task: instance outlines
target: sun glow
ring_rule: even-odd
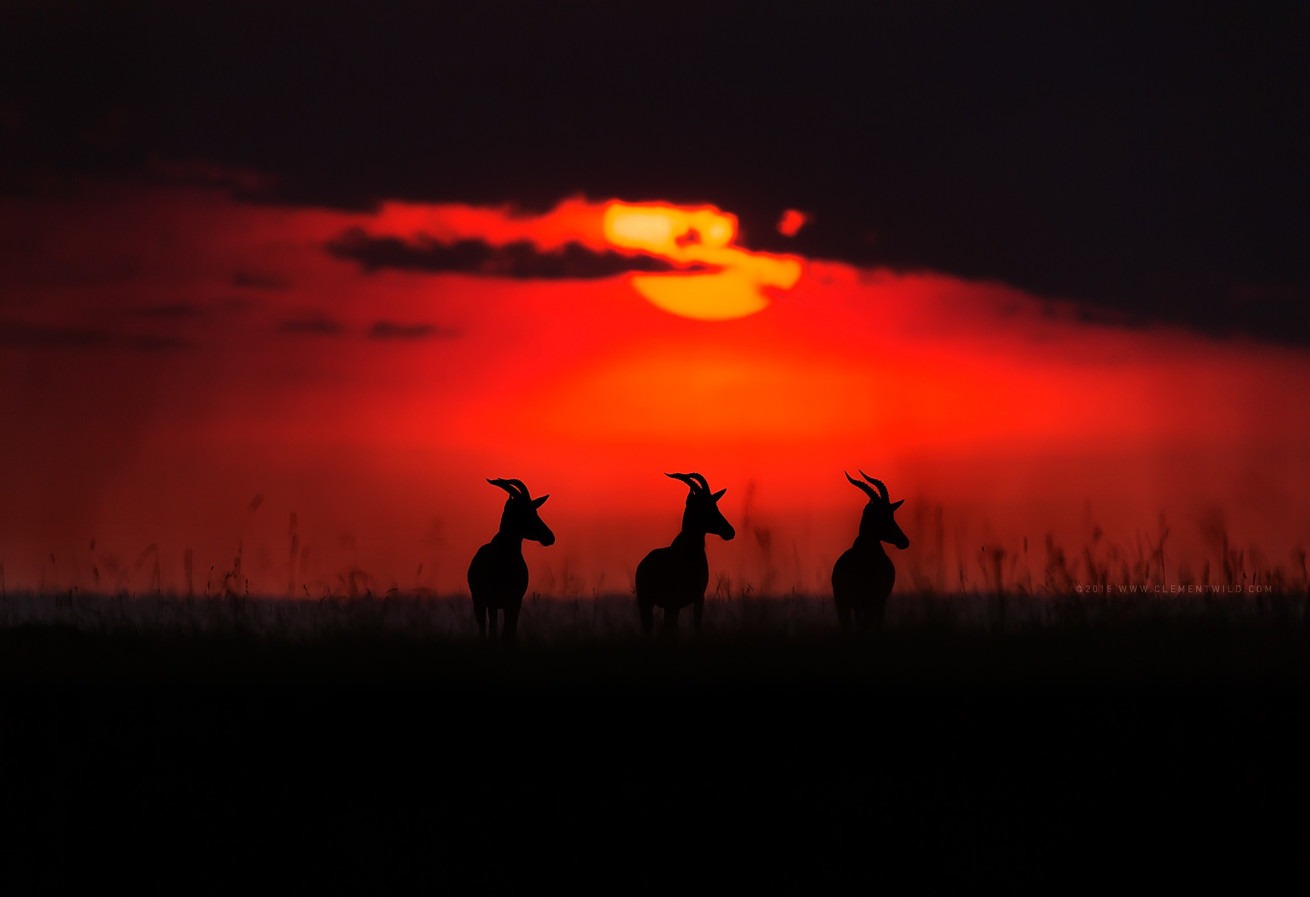
[[[790,290],[799,281],[804,267],[798,257],[748,251],[734,244],[738,234],[738,218],[711,206],[686,208],[664,203],[629,204],[615,201],[605,204],[603,229],[606,240],[617,249],[638,251],[669,260],[686,271],[663,274],[635,274],[629,279],[634,289],[655,306],[679,316],[703,320],[723,320],[746,317],[769,306],[768,290]]]
[[[1180,534],[1224,507],[1233,538],[1260,544],[1274,562],[1303,550],[1310,512],[1310,422],[1286,412],[1310,386],[1310,361],[1303,350],[1209,340],[1179,331],[1089,323],[1051,299],[931,272],[902,273],[807,259],[745,251],[753,232],[721,209],[569,199],[548,210],[392,203],[366,212],[251,204],[212,190],[114,187],[89,193],[74,205],[0,196],[0,212],[40,266],[7,271],[31,281],[31,319],[0,323],[0,368],[13,373],[0,391],[0,417],[19,422],[0,444],[0,543],[7,582],[90,587],[94,559],[102,588],[149,588],[141,547],[155,545],[163,588],[185,590],[205,588],[204,569],[232,563],[234,546],[245,545],[242,573],[253,591],[337,593],[349,571],[368,571],[372,587],[461,592],[469,559],[495,526],[499,508],[484,478],[513,474],[552,498],[559,542],[532,575],[568,567],[568,581],[622,591],[644,551],[670,537],[678,509],[664,471],[698,469],[728,491],[729,508],[750,512],[776,549],[764,555],[753,537],[716,548],[742,552],[725,570],[756,583],[797,543],[795,571],[777,582],[824,589],[833,559],[852,539],[858,496],[840,473],[865,463],[909,501],[911,515],[937,501],[948,523],[924,515],[921,534],[960,540],[962,566],[993,538],[1034,536],[1033,571],[1042,575],[1042,534],[1099,525],[1131,535],[1166,511]],[[594,255],[600,266],[577,277],[463,267],[365,266],[324,249],[350,229],[419,261],[463,241],[516,249],[507,259]],[[717,326],[658,312],[632,294],[634,280],[657,306],[704,320],[708,301],[759,311],[789,282],[795,287],[762,313]],[[1220,549],[1169,542],[1174,557],[1223,562]],[[288,564],[288,518],[295,513],[300,550]],[[79,271],[79,281],[30,277],[32,271]],[[673,269],[654,277],[622,257]],[[268,495],[256,514],[246,504],[255,493]],[[121,257],[137,260],[120,283]]]
[[[777,229],[783,236],[793,237],[810,221],[810,216],[803,212],[793,209],[786,209],[778,222]]]
[[[496,248],[530,243],[534,251],[548,255],[561,252],[576,244],[590,251],[652,257],[669,263],[676,271],[626,273],[626,284],[659,309],[683,317],[702,320],[726,320],[750,316],[768,307],[776,293],[791,290],[801,279],[805,263],[799,255],[756,252],[740,246],[739,218],[712,205],[684,206],[658,201],[635,203],[612,200],[597,203],[575,196],[540,214],[526,214],[511,207],[482,207],[389,202],[358,226],[375,239],[399,240],[408,251],[420,257],[434,245],[449,247],[461,241],[474,241]],[[806,214],[788,209],[779,227],[790,236],[809,220]]]

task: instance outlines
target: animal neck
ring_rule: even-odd
[[[704,550],[706,531],[704,526],[690,507],[684,511],[681,530],[673,544],[684,548]]]
[[[683,550],[705,552],[705,531],[694,528],[689,528],[684,524],[683,528],[673,541],[672,546]]]
[[[516,551],[521,552],[523,537],[501,528],[491,540],[491,544]]]
[[[886,556],[886,552],[882,545],[881,541],[877,536],[862,531],[857,537],[853,546],[857,550],[871,554]]]

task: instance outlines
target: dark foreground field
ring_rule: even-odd
[[[1310,625],[1304,594],[1175,599],[931,597],[901,601],[880,638],[839,638],[825,602],[802,598],[711,603],[703,637],[646,644],[634,634],[627,599],[528,603],[518,651],[488,649],[469,637],[464,604],[408,598],[320,602],[8,595],[0,609],[0,701],[5,893],[79,892],[113,882],[181,894],[283,888],[360,892],[526,892],[565,886],[622,893],[760,889],[815,893],[997,884],[1053,891],[1081,884],[1157,887],[1223,882],[1251,886],[1306,871],[1310,822]]]

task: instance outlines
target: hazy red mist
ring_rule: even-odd
[[[1310,540],[1310,426],[1300,406],[1310,380],[1306,353],[1167,330],[1086,323],[1075,306],[928,272],[867,271],[809,258],[792,290],[746,279],[768,307],[746,317],[706,322],[670,314],[641,298],[632,276],[558,280],[363,268],[324,248],[351,227],[421,247],[472,238],[499,246],[526,239],[548,253],[571,242],[606,251],[601,205],[574,200],[539,218],[500,209],[389,204],[373,215],[241,204],[215,189],[92,185],[59,199],[0,202],[0,369],[5,437],[0,444],[0,558],[7,587],[151,588],[156,555],[163,586],[186,589],[184,553],[193,552],[192,589],[216,591],[241,545],[241,587],[268,593],[342,591],[354,569],[357,588],[462,590],[468,558],[495,530],[504,496],[483,478],[513,476],[553,498],[541,510],[559,538],[554,548],[526,547],[536,591],[559,594],[625,590],[643,553],[676,533],[684,491],[663,472],[697,470],[728,492],[721,506],[741,536],[710,547],[713,568],[741,588],[823,590],[831,563],[853,538],[863,497],[841,475],[863,467],[908,501],[900,516],[913,545],[900,557],[905,581],[958,586],[961,566],[976,577],[980,547],[1029,543],[1036,574],[1046,532],[1080,548],[1096,523],[1123,544],[1156,532],[1162,511],[1172,525],[1170,560],[1204,559],[1219,513],[1236,545],[1253,545],[1273,565]]]

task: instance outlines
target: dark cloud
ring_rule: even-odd
[[[291,286],[290,281],[275,275],[261,274],[245,271],[238,271],[233,275],[232,283],[234,287],[264,290],[288,290]]]
[[[255,307],[256,303],[246,297],[232,296],[202,302],[184,301],[162,303],[135,308],[130,313],[136,317],[181,323],[198,321],[219,314],[241,313]]]
[[[678,270],[671,264],[649,256],[627,256],[616,252],[592,250],[572,241],[556,252],[543,252],[526,240],[496,247],[479,240],[464,240],[446,244],[430,241],[407,242],[398,238],[372,236],[358,228],[352,228],[327,245],[327,251],[335,257],[357,262],[366,271],[392,269],[440,273],[460,273],[524,279],[599,279],[634,271],[652,272]]]
[[[108,1],[74,8],[59,4],[12,4],[0,13],[0,81],[7,138],[0,149],[0,189],[68,171],[121,175],[149,168],[152,159],[207,160],[161,169],[158,175],[220,184],[266,201],[365,209],[386,198],[547,207],[569,195],[716,204],[740,215],[745,245],[902,269],[931,269],[1202,329],[1308,343],[1310,188],[1304,161],[1310,154],[1310,5],[1224,4],[1182,16],[1174,4],[855,4],[664,3],[657,16],[640,4],[432,4],[338,9],[293,2],[261,5],[131,4]],[[815,216],[793,241],[776,234],[777,216],[790,206]],[[421,271],[427,262],[400,245],[370,248]],[[1232,301],[1251,283],[1266,289],[1256,301]]]
[[[96,349],[153,352],[189,348],[193,343],[177,337],[154,334],[139,334],[121,333],[97,327],[58,326],[34,324],[17,321],[0,321],[0,345],[28,349]]]
[[[197,303],[185,302],[177,302],[141,307],[134,312],[139,316],[150,318],[180,320],[195,319],[205,316],[208,307]]]
[[[338,336],[344,334],[344,328],[341,323],[322,313],[310,313],[302,316],[281,321],[276,328],[279,333],[330,336]]]
[[[271,197],[276,187],[277,179],[275,175],[245,167],[225,164],[202,158],[178,160],[152,154],[143,173],[146,180],[152,183],[220,188],[224,189],[239,198],[255,200]]]
[[[374,323],[368,332],[368,338],[382,340],[398,340],[445,339],[458,337],[458,332],[452,329],[438,326],[428,323],[400,323],[391,321],[381,320]]]
[[[195,344],[191,341],[180,337],[152,334],[134,335],[118,336],[117,344],[132,350],[148,352],[164,351],[191,348]]]

